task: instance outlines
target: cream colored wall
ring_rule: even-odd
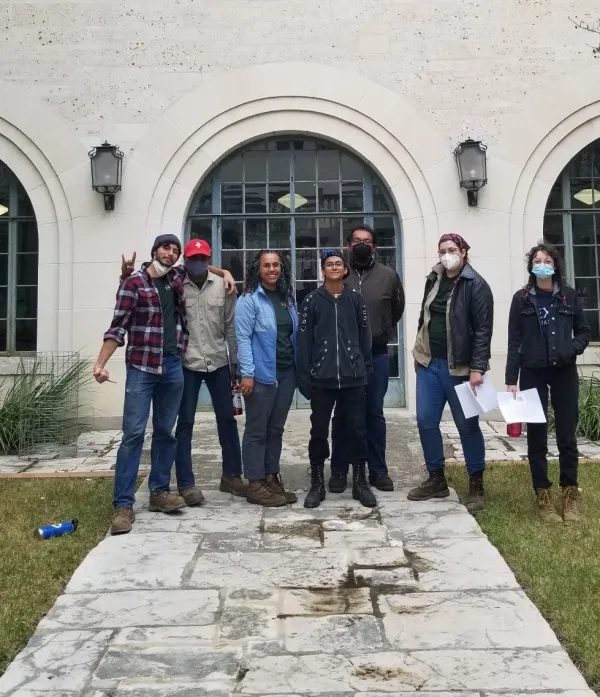
[[[187,208],[198,182],[219,160],[244,142],[278,132],[301,131],[339,142],[367,161],[388,183],[403,221],[403,273],[407,295],[405,326],[406,348],[412,347],[425,274],[434,261],[439,234],[457,230],[470,242],[472,263],[489,281],[497,301],[492,364],[493,381],[502,386],[508,307],[512,293],[524,281],[523,254],[541,236],[544,205],[553,181],[572,155],[600,135],[600,65],[594,62],[586,38],[569,24],[573,3],[476,2],[405,2],[337,0],[292,3],[276,1],[149,2],[5,2],[0,8],[0,19],[9,27],[0,68],[0,156],[15,172],[29,192],[40,224],[40,349],[73,349],[95,356],[112,313],[121,253],[138,252],[138,260],[146,257],[155,234],[166,231],[181,235]],[[123,185],[113,213],[104,212],[102,198],[90,188],[88,148],[106,138],[121,145],[126,154]],[[487,142],[489,185],[480,193],[479,208],[467,208],[465,193],[458,188],[452,148],[466,134]],[[116,416],[121,410],[124,382],[122,354],[109,363],[118,384],[95,389],[87,399],[95,416]],[[408,406],[414,406],[414,374],[407,369]],[[597,11],[589,0],[576,4],[579,15]]]

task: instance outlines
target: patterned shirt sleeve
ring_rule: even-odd
[[[111,339],[115,340],[119,346],[123,346],[125,342],[125,337],[131,325],[132,315],[134,309],[137,301],[137,285],[135,281],[128,277],[121,285],[117,293],[117,299],[112,321],[110,327],[104,335],[104,340]]]

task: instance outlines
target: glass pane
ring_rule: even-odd
[[[35,351],[37,343],[36,339],[37,335],[37,320],[16,320],[16,345],[15,347],[17,351]]]
[[[242,185],[222,185],[221,190],[221,209],[223,214],[242,213]]]
[[[553,245],[563,244],[564,240],[563,219],[563,214],[546,214],[544,218],[543,236],[545,241]]]
[[[314,290],[316,290],[318,286],[318,282],[300,282],[296,284],[296,301],[298,306],[302,306],[301,305],[304,299],[308,294]]]
[[[351,232],[357,226],[365,224],[364,217],[360,217],[346,218],[342,219],[342,224],[343,228],[342,233],[343,244],[346,245]]]
[[[339,248],[342,244],[340,229],[340,218],[326,218],[318,220],[319,236],[319,248]]]
[[[267,163],[268,171],[268,177],[269,181],[290,181],[290,157],[288,152],[269,152]]]
[[[16,318],[33,318],[37,317],[37,300],[38,292],[37,287],[25,287],[17,288],[16,295]]]
[[[222,245],[223,249],[244,249],[243,238],[243,220],[222,219]]]
[[[312,218],[295,218],[296,238],[296,248],[317,248],[317,230],[316,219]]]
[[[576,213],[571,216],[572,221],[573,241],[573,245],[584,244],[594,244],[595,240],[593,215],[585,214],[576,214]]]
[[[591,339],[596,342],[600,337],[600,331],[599,314],[597,310],[586,310],[584,313],[591,330]]]
[[[569,165],[569,174],[570,178],[589,178],[592,174],[592,148],[587,147],[575,156],[571,161]]]
[[[546,206],[547,209],[563,209],[562,195],[561,176],[552,187]]]
[[[318,199],[319,211],[322,213],[336,212],[340,211],[340,191],[339,182],[329,182],[325,183],[321,182],[318,185]]]
[[[355,159],[346,154],[342,153],[341,158],[341,176],[343,180],[355,180],[359,179],[362,180],[363,176],[363,169],[362,164]]]
[[[372,184],[373,208],[373,212],[388,212],[392,210],[392,207],[387,197],[384,186],[376,179],[377,183]]]
[[[318,152],[318,181],[333,180],[340,180],[340,153],[335,150],[322,150]]]
[[[0,285],[8,285],[8,255],[0,255]]]
[[[244,154],[244,173],[246,182],[266,182],[266,152],[248,152]]]
[[[303,181],[316,181],[316,152],[312,151],[301,151],[294,151],[294,178],[296,182]]]
[[[377,258],[379,262],[385,265],[391,266],[392,268],[396,269],[396,249],[383,249],[379,247],[376,252]]]
[[[220,177],[221,181],[226,183],[233,182],[242,182],[242,157],[238,155],[227,161],[223,165],[220,170]]]
[[[7,321],[0,321],[0,351],[6,351],[7,349],[6,343],[7,335]]]
[[[579,294],[584,308],[589,309],[598,309],[597,279],[583,279],[575,278],[575,287]]]
[[[190,226],[190,239],[202,239],[208,242],[212,246],[212,219],[201,219],[199,220],[192,220]]]
[[[34,216],[34,211],[30,201],[29,197],[24,188],[19,182],[17,185],[18,213],[16,213],[20,216]]]
[[[7,316],[7,302],[8,290],[6,286],[0,288],[0,318],[5,319]]]
[[[0,220],[0,254],[8,253],[8,243],[9,245],[8,236],[8,220],[4,221]]]
[[[267,220],[251,219],[246,220],[246,249],[257,249],[259,250],[267,248]]]
[[[295,208],[296,212],[305,213],[311,213],[316,212],[316,183],[295,183],[295,190],[296,195],[295,202]],[[302,197],[302,199],[298,199],[298,195]]]
[[[575,276],[580,277],[596,277],[596,256],[594,247],[584,246],[574,246],[573,250],[574,268]]]
[[[389,366],[389,377],[399,377],[399,371],[398,348],[397,344],[388,346]]]
[[[268,194],[269,198],[269,213],[289,213],[291,204],[290,183],[286,182],[284,183],[273,183],[269,184]],[[279,202],[281,198],[283,202]]]
[[[38,249],[38,242],[37,225],[35,221],[21,221],[17,223],[17,252],[24,252],[37,253]]]
[[[572,179],[570,183],[571,187],[571,207],[574,209],[589,209],[592,205],[592,183],[590,179]]]
[[[312,280],[318,278],[317,271],[317,250],[298,250],[296,254],[296,280]]]
[[[212,179],[209,179],[203,183],[197,195],[194,207],[193,206],[192,214],[212,214]]]
[[[243,281],[244,277],[244,270],[243,251],[222,251],[221,255],[223,268],[230,271],[236,281]]]
[[[255,213],[263,214],[266,213],[266,184],[260,185],[245,185],[245,212],[250,214]]]
[[[350,212],[355,211],[361,211],[364,209],[363,196],[363,184],[361,180],[360,182],[342,182],[342,210]]]
[[[38,276],[38,259],[37,254],[21,254],[17,256],[17,285],[36,285]]]
[[[377,246],[395,246],[396,241],[394,223],[393,218],[389,217],[374,217],[374,228],[376,235]]]
[[[279,219],[277,220],[269,220],[269,247],[275,249],[290,248],[290,219]]]

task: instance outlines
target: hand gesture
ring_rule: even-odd
[[[477,395],[476,388],[483,383],[483,374],[477,371],[471,371],[469,378],[470,387],[474,395]]]
[[[122,261],[121,273],[124,278],[128,277],[134,272],[135,268],[136,253],[135,250],[132,257],[129,261],[125,259],[124,255],[121,255]]]
[[[240,389],[243,396],[246,397],[251,395],[254,387],[254,378],[242,378],[240,385]]]
[[[96,381],[100,384],[108,381],[115,384],[115,381],[111,380],[109,372],[105,368],[101,367],[96,364],[93,369],[93,376]]]
[[[513,398],[516,399],[517,392],[518,390],[517,385],[506,385],[506,391],[510,392],[513,394]]]

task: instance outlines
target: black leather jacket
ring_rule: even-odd
[[[521,289],[514,294],[510,308],[508,332],[508,347],[505,377],[506,385],[517,385],[520,368],[538,369],[548,367],[562,367],[576,363],[576,356],[582,354],[589,343],[591,334],[578,295],[573,288],[566,286],[561,289],[555,284],[554,292],[549,308],[549,340],[547,344],[540,324],[537,307],[535,286]]]
[[[449,367],[468,366],[471,370],[487,372],[491,353],[491,342],[493,330],[493,312],[494,304],[491,289],[485,280],[470,265],[466,263],[456,282],[450,298],[450,335]],[[437,279],[437,273],[433,270],[427,277],[418,328],[420,329],[423,323],[424,305]]]

